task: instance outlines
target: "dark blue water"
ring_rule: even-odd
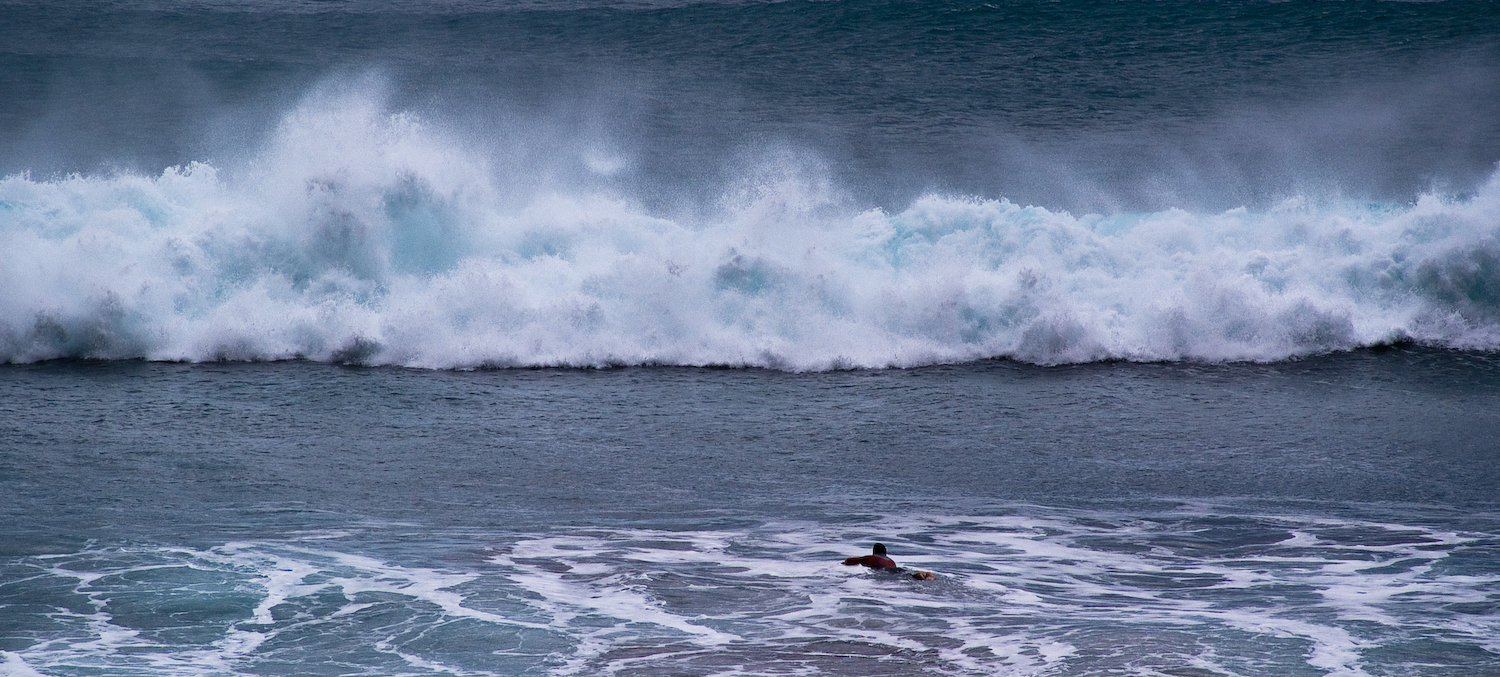
[[[548,171],[553,181],[617,184],[659,209],[710,198],[768,154],[794,153],[868,205],[898,210],[929,189],[1074,210],[1221,208],[1276,201],[1308,191],[1401,201],[1432,188],[1471,191],[1500,156],[1496,43],[1500,14],[1489,2],[1399,3],[1166,2],[1143,6],[1107,2],[639,3],[425,3],[419,8],[348,1],[296,3],[178,2],[60,3],[7,2],[0,122],[0,171],[50,173],[125,166],[150,174],[188,161],[232,162],[259,150],[278,119],[313,87],[379,73],[384,104],[458,129],[486,150],[507,182],[529,183],[522,168]],[[575,165],[580,140],[628,158],[631,170],[602,179]]]
[[[908,370],[796,374],[759,370],[644,369],[445,372],[283,364],[52,363],[4,368],[4,582],[0,586],[6,667],[15,674],[705,674],[810,671],[815,674],[1485,674],[1498,669],[1496,445],[1500,369],[1490,355],[1396,349],[1265,365],[1101,364],[1046,368],[999,362]],[[837,563],[880,539],[901,562],[939,573],[931,583],[848,570]]]
[[[1488,2],[878,2],[684,3],[66,2],[0,1],[0,675],[1093,675],[1406,677],[1500,675],[1500,177],[1500,5]],[[838,564],[880,541],[900,564],[937,574],[928,582]]]
[[[268,524],[306,527],[361,516],[467,527],[612,516],[634,520],[689,518],[718,511],[871,500],[870,507],[887,511],[907,500],[1056,501],[1227,497],[1492,508],[1500,482],[1492,435],[1500,426],[1500,365],[1489,355],[1401,350],[1340,355],[1271,365],[1089,365],[1043,368],[1000,362],[900,371],[860,371],[805,375],[759,370],[644,369],[446,372],[348,368],[302,363],[254,364],[53,363],[7,367],[4,374],[8,490],[24,514],[49,515],[80,530],[108,529],[124,514],[140,529],[159,522],[168,530],[236,525],[266,507]]]

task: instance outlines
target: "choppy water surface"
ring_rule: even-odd
[[[1500,669],[1496,516],[1407,515],[1406,523],[1342,517],[1252,513],[1223,504],[1056,510],[1027,505],[996,505],[985,515],[853,514],[812,522],[572,527],[531,534],[497,529],[417,535],[392,526],[294,534],[196,548],[95,542],[75,550],[5,559],[6,622],[14,635],[7,665],[15,674],[288,674],[663,675],[667,674],[1010,675],[1478,675]],[[939,571],[938,580],[923,582],[843,567],[837,561],[876,538],[885,539],[901,563]]]
[[[914,370],[801,374],[756,370],[641,369],[442,372],[284,364],[52,363],[4,368],[1,646],[12,674],[316,674],[1337,675],[1480,675],[1500,669],[1500,521],[1494,497],[1497,370],[1490,355],[1401,349],[1264,365],[1103,364],[1047,368],[1000,362]],[[884,541],[899,563],[939,574],[926,583],[842,566],[839,561]]]

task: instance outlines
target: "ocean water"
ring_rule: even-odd
[[[234,0],[112,2],[0,0],[0,675],[1059,675],[1404,677],[1500,675],[1500,3],[1486,2],[706,2]],[[838,564],[877,543],[937,579],[924,582]]]
[[[1098,364],[1046,367],[995,361],[946,367],[813,373],[685,368],[439,371],[286,363],[57,362],[9,367],[0,389],[5,447],[0,639],[7,672],[18,675],[605,675],[1490,675],[1500,669],[1500,527],[1494,433],[1500,426],[1500,364],[1493,355],[1404,349],[1344,354],[1272,364]],[[899,564],[936,573],[930,582],[840,565],[883,541]]]

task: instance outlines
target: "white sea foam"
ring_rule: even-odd
[[[1226,675],[1262,674],[1306,666],[1331,675],[1366,677],[1363,653],[1409,632],[1462,635],[1466,644],[1483,641],[1464,618],[1422,612],[1437,605],[1472,599],[1496,580],[1493,576],[1454,576],[1427,566],[1399,567],[1414,559],[1435,564],[1476,538],[1391,524],[1271,518],[1238,526],[1246,546],[1214,545],[1215,557],[1179,553],[1203,527],[1180,531],[1160,523],[1102,520],[1089,525],[1053,517],[895,519],[850,530],[803,524],[776,525],[780,533],[755,538],[757,547],[746,547],[747,534],[619,532],[551,536],[520,542],[495,561],[524,574],[510,576],[570,619],[594,613],[617,621],[587,630],[590,637],[564,673],[607,673],[643,666],[692,665],[702,650],[725,656],[749,655],[776,641],[847,643],[845,660],[872,651],[892,661],[917,660],[937,671],[958,674],[1103,674],[1129,665],[1142,675],[1155,663],[1169,674],[1188,665]],[[922,542],[896,544],[903,562],[946,572],[938,583],[922,584],[838,566],[825,547],[829,540],[854,540],[870,530],[918,535]],[[795,600],[786,611],[767,613],[718,604],[699,609],[671,580],[683,576],[713,581],[727,590],[745,590],[773,581],[781,601]],[[738,640],[675,639],[663,614],[696,623],[753,624]],[[1300,526],[1329,529],[1331,538],[1290,538],[1264,545],[1266,535]],[[1371,546],[1391,533],[1417,535],[1403,542]],[[1390,629],[1378,632],[1356,622],[1373,619]],[[1122,637],[1136,637],[1129,651],[1117,648]],[[1387,575],[1370,573],[1394,565],[1402,571]],[[677,641],[671,650],[643,647]],[[620,576],[623,571],[654,572],[645,576]],[[1319,610],[1326,605],[1339,611],[1331,618]],[[816,667],[815,651],[800,657]]]
[[[0,667],[19,675],[104,670],[117,674],[214,675],[259,674],[288,666],[338,663],[368,674],[869,674],[1038,675],[1178,674],[1187,668],[1238,676],[1299,672],[1361,677],[1431,659],[1407,644],[1418,641],[1452,644],[1463,664],[1482,672],[1498,663],[1472,652],[1492,652],[1500,624],[1494,616],[1452,611],[1453,604],[1488,604],[1500,579],[1490,567],[1448,560],[1470,548],[1490,548],[1495,533],[1463,533],[1396,523],[1232,513],[1220,507],[1140,515],[1014,506],[1008,515],[885,515],[837,524],[786,521],[739,529],[697,531],[591,527],[530,534],[470,535],[489,544],[479,551],[448,552],[442,567],[362,553],[363,534],[344,539],[234,542],[208,549],[91,546],[78,553],[23,558],[11,563],[11,581],[84,596],[86,605],[62,601],[43,613],[17,608],[18,620],[40,634],[30,647],[4,654]],[[879,536],[902,565],[938,571],[937,581],[918,581],[839,564]]]
[[[0,665],[0,675],[7,677],[43,677],[42,673],[35,671],[20,655],[7,651],[0,651],[0,658],[4,658]]]
[[[22,362],[63,357],[189,360],[293,358],[443,368],[516,365],[725,364],[804,370],[918,365],[1005,356],[1040,363],[1120,359],[1269,360],[1403,340],[1482,350],[1500,347],[1500,177],[1465,197],[1422,196],[1407,205],[1290,202],[1271,211],[1077,215],[993,199],[928,196],[895,213],[847,207],[815,172],[761,172],[700,217],[663,218],[618,194],[558,185],[538,190],[524,168],[510,167],[424,125],[415,115],[387,112],[373,95],[347,93],[313,97],[288,115],[256,160],[223,167],[195,163],[150,176],[7,177],[0,190],[0,361]],[[585,147],[578,163],[618,172],[624,164]]]

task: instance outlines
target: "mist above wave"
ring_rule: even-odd
[[[256,160],[231,167],[195,164],[148,176],[7,177],[0,186],[0,361],[25,362],[65,357],[199,361],[304,359],[441,368],[660,364],[760,366],[793,370],[904,366],[1004,357],[1045,364],[1100,360],[1267,360],[1407,340],[1461,348],[1495,349],[1500,341],[1500,177],[1462,199],[1427,195],[1405,205],[1289,201],[1274,210],[1081,215],[990,199],[926,196],[895,213],[849,207],[819,174],[794,158],[771,159],[725,189],[722,203],[690,217],[657,216],[618,191],[539,181],[534,167],[511,165],[360,95],[314,98],[287,116]],[[592,148],[558,148],[597,176],[619,172],[629,161]]]

